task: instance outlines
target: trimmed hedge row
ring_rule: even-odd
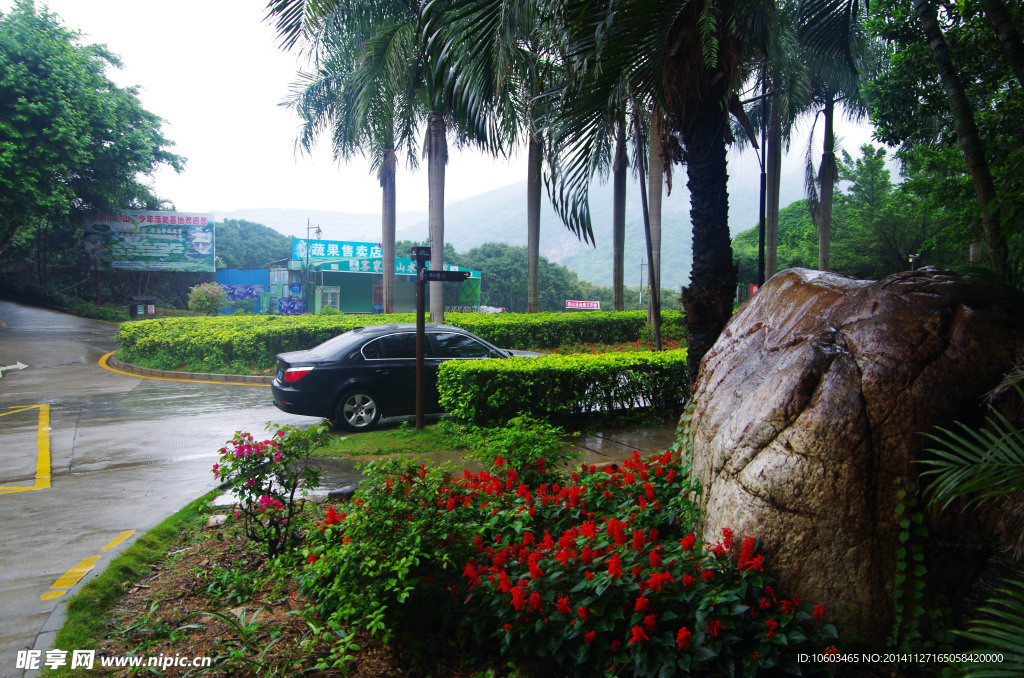
[[[582,416],[638,408],[669,410],[682,406],[688,389],[686,349],[656,352],[565,355],[476,361],[447,361],[438,368],[438,388],[443,409],[459,419],[481,426],[503,425],[512,417],[523,413],[554,423],[568,422]]]
[[[371,324],[415,322],[415,314],[392,314],[388,315],[297,316],[255,315],[170,318],[147,320],[123,324],[117,337],[120,347],[118,358],[126,362],[159,369],[176,369],[185,365],[194,371],[216,371],[232,365],[250,365],[257,369],[271,368],[278,353],[310,348],[336,335],[354,328]],[[570,343],[614,343],[638,340],[646,335],[646,317],[643,311],[613,312],[511,314],[447,313],[445,322],[468,330],[499,346],[518,349],[537,348],[553,348]],[[667,323],[679,323],[680,312],[666,312]]]

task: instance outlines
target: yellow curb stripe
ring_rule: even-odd
[[[230,385],[248,386],[269,387],[271,384],[221,381],[167,377],[161,377],[137,374],[117,369],[108,364],[108,359],[116,352],[110,352],[101,357],[98,363],[100,367],[116,373],[137,378],[178,382]]]
[[[123,532],[110,542],[106,545],[101,548],[101,551],[109,550],[116,547],[135,533],[135,529]]]
[[[68,570],[49,587],[51,589],[67,589],[72,587],[76,584],[93,568],[101,555],[96,555],[84,559],[77,565]]]

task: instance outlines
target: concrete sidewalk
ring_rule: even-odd
[[[622,461],[632,456],[635,450],[643,457],[663,452],[671,448],[675,441],[675,425],[653,425],[652,426],[616,429],[581,435],[574,442],[575,446],[584,452],[580,463],[593,464]]]

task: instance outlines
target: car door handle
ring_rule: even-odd
[[[386,375],[390,373],[390,370],[382,369],[378,369],[374,371],[376,372],[375,373],[383,375]]]

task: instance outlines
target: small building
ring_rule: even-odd
[[[253,299],[253,312],[288,314],[315,313],[326,307],[332,307],[344,313],[379,313],[383,311],[383,257],[381,243],[293,239],[291,256],[283,268],[249,270],[221,269],[216,272],[216,281],[227,289],[230,301]],[[470,277],[465,282],[444,284],[446,308],[477,311],[480,303],[481,272],[446,264],[444,270],[469,271]],[[415,282],[416,264],[410,257],[396,257],[394,313],[415,312],[416,290]]]

